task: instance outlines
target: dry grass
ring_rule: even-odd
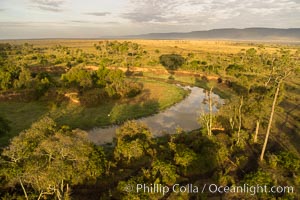
[[[284,47],[288,48],[293,51],[298,48],[297,47],[282,43],[275,44],[270,42],[262,42],[240,41],[213,40],[142,40],[137,39],[135,40],[116,40],[121,42],[126,41],[131,41],[143,45],[147,51],[153,52],[157,49],[159,49],[161,53],[169,53],[173,52],[186,54],[191,52],[198,53],[204,52],[215,53],[224,53],[228,54],[233,53],[237,53],[244,49],[255,48],[264,48],[265,51],[271,52],[275,52],[280,47]],[[78,48],[89,51],[95,51],[94,46],[92,46],[102,40],[84,40],[62,39],[55,39],[51,40],[6,40],[0,41],[0,43],[21,44],[28,43],[32,44],[37,47],[53,47],[59,45],[66,46],[72,48]]]

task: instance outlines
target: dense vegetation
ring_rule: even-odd
[[[179,129],[177,133],[158,138],[152,138],[152,133],[146,125],[131,121],[127,121],[119,128],[111,145],[95,146],[86,139],[85,132],[78,129],[79,125],[70,127],[64,125],[62,117],[43,117],[11,140],[9,145],[3,149],[1,156],[1,195],[5,200],[23,196],[29,199],[45,198],[68,199],[188,199],[203,199],[214,197],[229,199],[298,199],[300,180],[299,111],[297,102],[300,96],[299,73],[299,46],[276,46],[257,44],[246,45],[235,43],[230,45],[238,49],[232,52],[203,50],[178,41],[174,47],[158,47],[154,44],[113,41],[92,42],[90,49],[82,49],[58,45],[43,47],[36,47],[26,43],[21,45],[1,44],[0,71],[1,100],[3,104],[13,101],[22,101],[14,96],[26,97],[35,94],[34,100],[45,101],[53,101],[61,104],[66,96],[70,99],[94,110],[101,104],[108,101],[121,101],[130,102],[132,98],[143,94],[143,88],[147,82],[137,82],[136,78],[185,83],[201,86],[208,92],[205,101],[208,109],[199,116],[199,122],[203,128],[187,133]],[[170,187],[176,184],[184,186],[191,184],[200,188],[205,184],[212,183],[224,186],[250,185],[285,186],[293,186],[294,192],[261,193],[254,195],[247,193],[209,193],[208,191],[195,193],[145,193],[127,188],[141,183],[146,184],[159,184]],[[7,135],[14,123],[5,119],[6,112],[0,119],[0,135]],[[225,105],[219,106],[219,110],[216,114],[212,108],[216,103],[212,95],[213,91],[225,98]],[[27,103],[32,103],[33,99],[26,98]],[[173,80],[167,80],[170,72]],[[97,65],[95,69],[88,67]],[[123,118],[122,122],[129,118]]]

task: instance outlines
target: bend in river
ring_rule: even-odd
[[[203,88],[187,86],[183,88],[191,90],[190,94],[185,99],[171,107],[157,114],[147,117],[135,120],[145,123],[148,126],[152,133],[154,137],[159,136],[166,134],[171,134],[176,132],[176,128],[179,127],[185,131],[189,131],[201,128],[197,120],[199,117],[201,112],[208,112],[208,106],[205,102],[207,95]],[[88,132],[88,136],[91,141],[97,144],[102,144],[112,142],[113,138],[115,135],[116,130],[119,126],[115,125],[107,128],[94,128]],[[221,98],[214,93],[212,99],[220,104],[223,102]],[[215,111],[218,109],[214,105],[213,110]]]

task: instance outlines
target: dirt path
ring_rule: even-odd
[[[70,93],[65,93],[64,96],[68,98],[68,99],[74,103],[79,104],[80,104],[80,102],[78,98],[78,93],[77,92],[74,92]]]

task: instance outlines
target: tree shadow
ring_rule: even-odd
[[[281,144],[284,148],[291,148],[286,146],[291,144],[295,150],[296,148],[298,154],[300,154],[300,147],[299,143],[300,139],[299,126],[299,120],[295,119],[291,114],[291,111],[287,111],[285,114],[285,118],[283,115],[282,118],[283,118],[282,121],[280,121],[276,122],[276,129],[277,129],[279,133],[279,138],[276,138],[277,142]],[[288,138],[288,142],[283,142],[287,139],[282,139],[282,141],[278,139],[283,137],[287,137]]]

